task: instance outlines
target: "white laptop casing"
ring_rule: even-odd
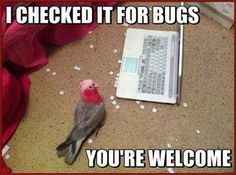
[[[122,98],[156,102],[176,104],[177,100],[177,88],[178,66],[178,61],[179,39],[179,33],[172,31],[164,31],[148,30],[128,28],[127,30],[125,42],[123,51],[122,60],[120,71],[120,74],[117,87],[116,96]],[[164,36],[168,37],[167,51],[166,62],[166,71],[164,91],[164,95],[152,94],[138,92],[138,87],[139,75],[138,73],[139,69],[140,57],[142,54],[143,47],[143,43],[145,35]],[[125,66],[126,60],[131,58],[134,60],[136,65],[135,71],[129,72],[125,71]],[[176,40],[173,43],[172,38],[174,34]]]

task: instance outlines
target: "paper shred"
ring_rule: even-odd
[[[90,34],[93,32],[91,31],[87,32]]]
[[[118,85],[116,84],[114,84],[114,86],[116,89]]]
[[[94,46],[92,45],[88,46],[91,48],[94,48]]]
[[[144,105],[140,105],[140,109],[144,109],[146,107]]]
[[[117,82],[119,79],[119,77],[114,78],[116,79]]]
[[[198,129],[195,131],[199,134],[200,134],[200,130]]]
[[[115,75],[118,77],[121,75],[118,73]]]
[[[82,69],[78,66],[76,64],[73,68],[73,69],[78,71]]]
[[[113,72],[111,71],[108,72],[110,73],[108,74],[113,75]]]
[[[8,151],[10,149],[8,145],[5,145],[3,149],[2,150],[2,156],[4,156]]]
[[[114,49],[113,52],[116,53],[119,51],[116,49]]]
[[[136,101],[137,104],[140,104],[140,101]]]
[[[171,148],[171,144],[168,143],[167,146],[169,148]]]
[[[128,27],[130,25],[126,23],[121,24],[126,27]]]
[[[93,141],[92,139],[88,139],[88,143],[90,144],[94,142]]]
[[[183,103],[183,107],[188,107],[188,104],[187,103]]]
[[[65,94],[63,90],[62,89],[59,93],[60,95],[64,95]]]
[[[122,60],[118,60],[118,63],[121,64]]]
[[[115,97],[114,96],[110,96],[110,100],[114,100]]]
[[[6,158],[4,159],[9,159],[10,157],[9,153],[8,155],[7,153],[4,157]]]
[[[56,72],[52,72],[52,75],[55,76],[56,74]]]
[[[115,108],[118,109],[121,107],[119,105],[115,105]]]
[[[50,68],[48,68],[47,67],[46,72],[50,72]]]
[[[112,100],[112,104],[115,105],[118,103],[114,100],[113,102]]]
[[[168,172],[171,173],[175,173],[173,169],[171,168],[167,168]]]
[[[155,113],[157,112],[157,108],[153,107],[152,112]]]

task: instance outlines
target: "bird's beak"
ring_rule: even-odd
[[[98,88],[98,84],[96,82],[94,87],[97,88]]]

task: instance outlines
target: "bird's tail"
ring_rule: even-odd
[[[66,141],[62,143],[56,148],[58,157],[60,157],[64,156],[65,158],[65,162],[70,165],[74,162],[75,159],[78,154],[84,139],[78,140],[80,141],[69,140],[67,139]]]

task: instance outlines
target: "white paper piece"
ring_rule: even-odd
[[[93,141],[92,139],[88,139],[88,143],[90,144],[94,142]]]
[[[169,148],[171,148],[171,144],[168,143],[167,146]]]
[[[168,172],[171,173],[175,173],[173,169],[171,168],[167,168]]]
[[[114,100],[115,97],[114,96],[110,96],[110,100]]]
[[[157,112],[157,108],[153,107],[152,112],[155,113]]]
[[[108,72],[110,73],[108,74],[113,75],[113,72],[111,71]]]
[[[118,103],[114,100],[113,102],[112,100],[112,104],[115,105]]]
[[[119,51],[116,49],[114,49],[113,52],[116,53]]]
[[[56,72],[52,72],[52,75],[55,76],[56,74]]]
[[[130,25],[126,23],[121,24],[126,27],[128,27]]]
[[[91,48],[94,48],[94,46],[92,45],[88,46]]]
[[[121,107],[119,105],[115,105],[115,108],[118,109]]]
[[[8,145],[5,145],[3,149],[2,150],[2,156],[4,156],[8,151],[10,149]]]
[[[195,131],[199,134],[200,134],[200,130],[198,129]]]
[[[50,72],[50,68],[48,68],[47,67],[46,72]]]
[[[4,157],[6,158],[4,159],[9,159],[10,157],[9,153],[8,155],[7,153]]]
[[[64,95],[65,94],[63,90],[62,89],[59,93],[60,95]]]
[[[144,105],[140,105],[140,109],[144,109],[146,107]]]
[[[183,107],[188,107],[188,104],[187,103],[183,103]]]
[[[73,69],[78,71],[82,69],[78,66],[76,64],[73,68]]]

